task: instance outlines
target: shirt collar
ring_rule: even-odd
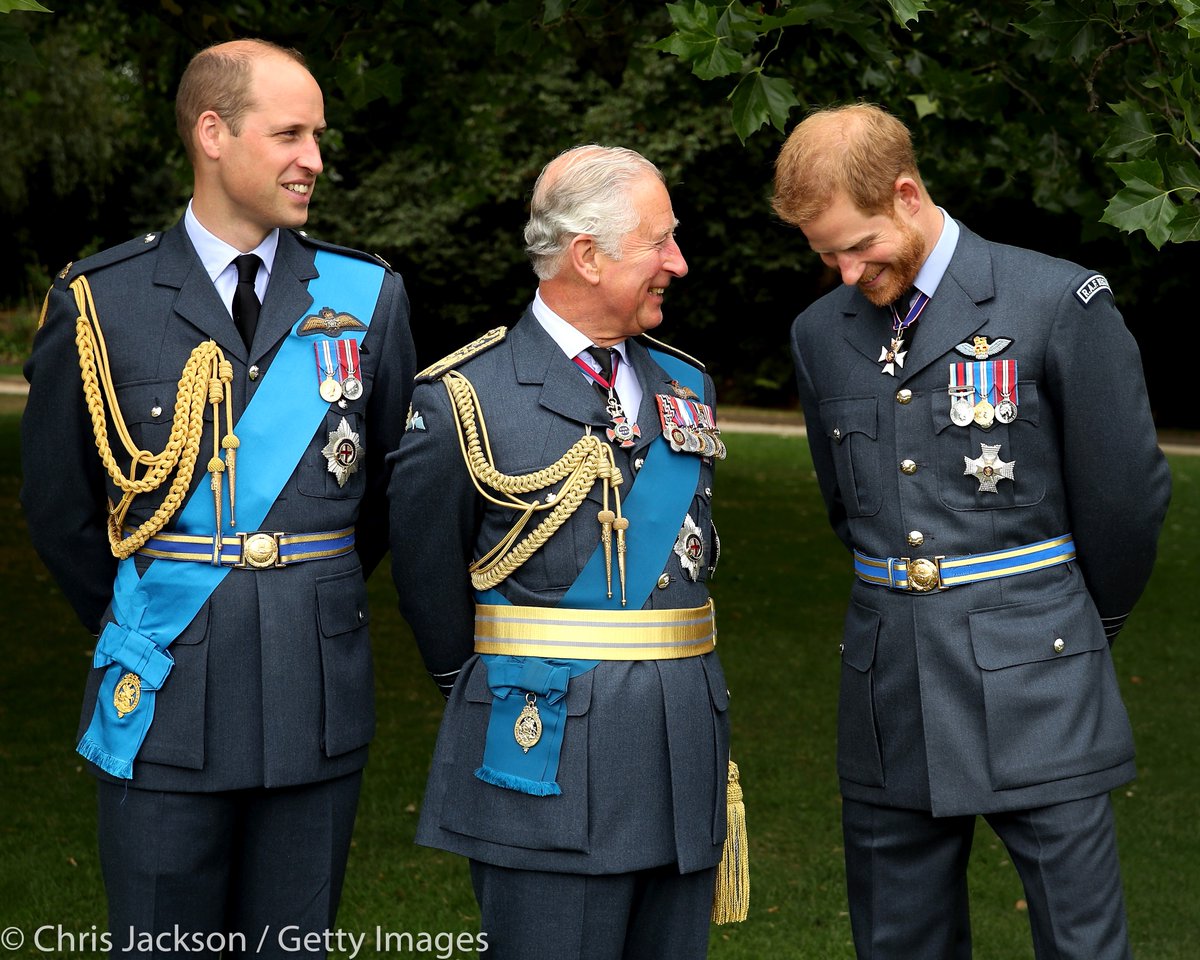
[[[939,238],[934,248],[920,269],[914,282],[914,286],[928,297],[932,297],[941,281],[956,249],[960,231],[959,225],[943,208],[937,207],[943,218],[943,227]]]
[[[591,340],[577,328],[553,311],[541,297],[539,289],[535,294],[531,309],[535,317],[547,333],[569,358],[574,358],[593,345]],[[622,361],[627,361],[625,341],[612,345],[621,356]]]
[[[194,213],[190,199],[184,217],[185,229],[208,275],[215,282],[217,277],[229,267],[235,257],[239,256],[242,252],[214,235],[201,224]],[[275,227],[254,250],[247,252],[257,254],[262,261],[269,277],[278,245],[279,230]]]

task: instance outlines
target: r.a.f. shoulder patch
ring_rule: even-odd
[[[1085,307],[1100,291],[1108,291],[1111,297],[1112,293],[1109,283],[1103,275],[1097,274],[1090,276],[1074,293]]]
[[[439,360],[417,374],[416,382],[433,381],[472,357],[483,352],[499,343],[506,337],[507,326],[500,326],[492,329],[480,337]]]

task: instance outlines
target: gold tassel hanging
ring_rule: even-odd
[[[737,764],[729,760],[727,779],[727,832],[720,864],[717,869],[711,918],[713,923],[722,924],[744,921],[748,917],[750,887],[748,857],[748,846],[743,796]]]

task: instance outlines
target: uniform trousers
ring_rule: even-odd
[[[481,910],[481,931],[488,936],[488,960],[702,960],[706,957],[715,878],[715,867],[681,875],[676,864],[616,875],[583,875],[506,868],[471,860],[471,877]]]
[[[225,946],[224,951],[201,949],[187,954],[196,957],[326,957],[324,946],[303,947],[304,935],[334,930],[362,778],[362,770],[328,781],[283,788],[259,788],[209,793],[166,792],[129,788],[122,784],[98,781],[98,819],[101,863],[109,906],[109,928],[113,941],[112,956],[179,957],[178,949],[171,936],[176,930],[202,936],[204,946]],[[121,950],[130,941],[150,935],[156,951]]]
[[[882,807],[847,799],[842,803],[848,894],[854,943],[859,960],[970,960],[971,946],[967,883],[967,865],[976,823],[976,816],[933,817],[929,812]],[[1023,884],[1036,960],[1129,960],[1130,954],[1111,803],[1106,794],[1036,809],[986,814],[984,818],[1003,842]]]

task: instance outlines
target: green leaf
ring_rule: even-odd
[[[838,7],[834,0],[806,0],[806,2],[795,3],[782,14],[778,16],[763,16],[760,21],[760,26],[763,32],[795,26],[801,26],[817,20],[830,17],[837,12]]]
[[[35,66],[41,64],[30,42],[27,32],[15,23],[15,18],[6,18],[0,21],[0,63],[16,63],[28,66]]]
[[[42,5],[34,0],[0,0],[0,13],[8,13],[16,11],[29,12],[51,13],[52,11]]]
[[[1200,241],[1200,207],[1195,202],[1180,209],[1171,224],[1171,242],[1178,243],[1193,241]]]
[[[924,0],[887,0],[898,22],[905,27],[912,21],[916,21],[921,13],[931,10]]]
[[[1178,25],[1186,30],[1190,39],[1200,39],[1200,4],[1193,0],[1172,0],[1172,4],[1178,13],[1179,17]]]
[[[1172,221],[1179,210],[1165,190],[1141,179],[1126,180],[1126,186],[1111,198],[1100,220],[1130,234],[1142,229],[1157,250],[1172,237]]]
[[[918,94],[916,95],[910,95],[907,99],[914,104],[917,112],[918,119],[923,119],[928,116],[933,115],[937,115],[940,111],[940,105],[937,100],[931,98],[925,94]]]
[[[546,0],[544,8],[542,20],[543,24],[550,24],[562,18],[571,4],[571,0]]]
[[[1117,115],[1117,120],[1112,126],[1112,131],[1097,153],[1101,156],[1113,157],[1125,154],[1136,157],[1144,155],[1154,148],[1156,137],[1150,118],[1134,100],[1126,100],[1109,106]]]
[[[709,80],[739,71],[742,65],[742,56],[727,43],[728,35],[718,36],[718,12],[699,0],[694,0],[690,8],[684,4],[666,4],[675,30],[673,34],[651,46],[655,49],[665,51],[691,63],[692,71],[699,79]]]
[[[1069,58],[1081,63],[1103,46],[1101,35],[1107,28],[1105,23],[1094,16],[1087,6],[1074,0],[1047,0],[1039,4],[1039,14],[1031,21],[1016,26],[1034,39],[1046,39],[1056,44],[1056,56]]]
[[[732,104],[732,121],[734,129],[743,144],[750,135],[762,127],[769,120],[781,133],[785,128],[788,112],[799,102],[790,83],[783,79],[764,76],[757,70],[742,78],[730,97]]]

